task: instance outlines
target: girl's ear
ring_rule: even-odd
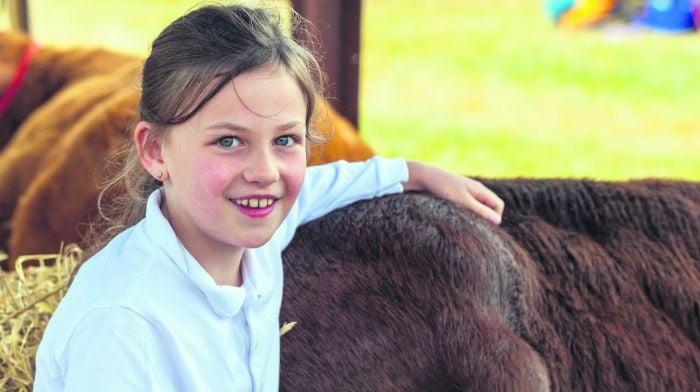
[[[136,126],[134,133],[134,142],[139,153],[140,161],[145,169],[155,178],[161,182],[167,177],[167,173],[162,153],[162,141],[153,134],[152,127],[150,123],[141,120]]]

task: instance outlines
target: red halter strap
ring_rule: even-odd
[[[7,88],[5,89],[0,97],[0,117],[3,116],[13,101],[23,82],[27,72],[33,56],[40,48],[38,44],[31,42],[24,51],[20,60],[13,78]]]

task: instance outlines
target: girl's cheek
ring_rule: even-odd
[[[217,162],[213,159],[203,160],[201,164],[191,173],[194,181],[200,183],[200,189],[204,190],[206,189],[208,193],[220,193],[223,189],[228,187],[232,180],[230,170],[231,165]]]
[[[286,185],[288,195],[292,195],[296,198],[300,191],[303,184],[306,168],[306,159],[305,154],[300,154],[292,159],[288,159],[285,165],[286,169],[284,173]]]

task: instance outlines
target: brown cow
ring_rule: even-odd
[[[0,119],[0,149],[6,144],[21,125],[35,110],[48,101],[57,93],[77,82],[95,75],[109,73],[123,64],[137,60],[131,56],[103,49],[96,48],[88,49],[79,48],[68,50],[49,47],[42,47],[39,51],[33,56],[21,89],[17,93],[8,109]],[[16,72],[16,67],[25,51],[32,41],[30,37],[16,32],[0,32],[0,92],[5,90]]]
[[[654,181],[622,183],[563,180],[483,181],[505,199],[507,207],[501,228],[478,220],[470,213],[430,197],[408,193],[355,204],[302,227],[285,254],[285,292],[281,321],[298,321],[298,325],[282,338],[282,389],[291,391],[364,390],[387,391],[462,390],[483,391],[692,391],[700,386],[700,183]]]
[[[0,140],[10,140],[0,152],[0,249],[9,249],[10,259],[2,265],[8,269],[17,255],[55,252],[62,242],[80,242],[90,214],[94,214],[99,185],[103,180],[105,159],[119,144],[128,139],[127,129],[136,116],[134,110],[138,101],[137,81],[141,61],[133,57],[100,50],[42,48],[34,56],[22,88],[4,116],[0,117]],[[313,148],[308,159],[311,165],[343,159],[351,161],[367,159],[374,154],[358,136],[353,126],[328,105],[322,105],[314,121],[331,142]],[[0,88],[5,88],[1,81],[13,79],[2,73],[14,69],[6,65],[15,63],[30,42],[28,37],[18,34],[0,34],[0,66]]]
[[[447,202],[419,194],[395,195],[354,204],[301,227],[284,254],[285,290],[281,321],[295,321],[299,324],[282,338],[281,390],[468,391],[695,391],[700,381],[700,182],[642,181],[619,183],[567,180],[489,180],[484,183],[503,197],[508,207],[501,227],[496,227]]]
[[[77,82],[55,94],[48,102],[38,107],[23,123],[12,139],[0,153],[0,222],[9,222],[15,212],[21,197],[27,193],[37,178],[51,172],[57,161],[75,159],[74,154],[80,154],[82,150],[92,146],[84,145],[72,146],[73,150],[66,150],[66,139],[74,139],[73,135],[92,125],[86,123],[86,118],[99,117],[99,112],[107,110],[103,102],[111,102],[114,94],[121,89],[127,89],[136,97],[134,88],[127,81],[138,73],[139,64],[124,64],[121,69],[110,73],[93,76]],[[96,160],[80,162],[84,170],[74,173],[69,185],[76,188],[63,194],[68,195],[84,188],[89,180],[94,177],[95,166],[91,164]],[[120,123],[125,131],[128,120],[133,117],[133,111],[122,115],[121,121],[106,125],[108,131]],[[8,242],[9,230],[0,232],[0,247]],[[95,153],[106,153],[104,149],[95,149]],[[50,213],[43,218],[47,219],[56,213]],[[56,205],[49,205],[48,208],[61,208]],[[86,211],[81,211],[76,218],[80,217]],[[103,157],[97,157],[98,163]],[[87,173],[87,177],[78,177]],[[75,228],[68,231],[75,233]],[[128,104],[135,105],[135,101]]]

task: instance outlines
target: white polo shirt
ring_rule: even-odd
[[[300,196],[287,217],[268,243],[261,247],[245,250],[242,265],[244,283],[241,287],[218,286],[180,242],[160,209],[161,191],[155,191],[148,199],[145,219],[116,237],[83,266],[49,322],[36,357],[35,391],[278,391],[280,355],[279,317],[283,282],[281,252],[290,242],[297,226],[358,200],[403,191],[401,183],[409,179],[405,160],[376,158],[361,163],[343,162],[308,168]]]

